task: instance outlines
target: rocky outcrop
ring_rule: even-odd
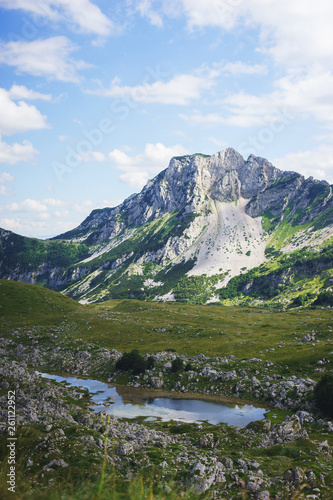
[[[122,297],[127,289],[128,298],[174,300],[173,287],[176,283],[166,284],[176,266],[182,266],[175,274],[180,279],[185,276],[218,276],[220,287],[210,289],[206,300],[218,300],[218,290],[232,278],[263,264],[266,259],[265,251],[268,239],[281,224],[287,222],[291,226],[301,226],[309,222],[320,229],[328,229],[319,235],[311,227],[303,231],[302,247],[313,241],[317,246],[320,239],[327,240],[333,232],[333,203],[332,188],[327,182],[308,179],[297,173],[281,171],[265,159],[252,155],[246,160],[231,147],[210,156],[198,154],[172,158],[167,168],[147,183],[140,193],[132,195],[117,207],[94,210],[77,228],[53,238],[48,244],[25,238],[0,229],[0,278],[43,284],[53,289],[60,290],[76,299],[91,302],[114,297],[120,288]],[[245,294],[256,293],[258,287],[273,288],[284,285],[290,277],[285,269],[280,274],[278,269],[266,276],[269,283],[247,283],[242,290]],[[149,283],[154,282],[154,273],[144,276],[143,266],[152,263],[160,268],[160,275],[153,290]],[[138,280],[136,288],[132,289],[132,270],[136,266],[141,266],[142,281]],[[26,261],[24,248],[38,247],[33,263]],[[312,276],[318,272],[305,264],[303,273]],[[114,286],[120,273],[126,286],[118,288]],[[300,245],[293,227],[294,240],[289,242],[294,249]],[[49,250],[57,242],[68,247],[62,249],[53,247]],[[78,252],[77,245],[82,245],[82,252]],[[60,254],[54,260],[54,251]],[[266,228],[261,221],[265,218]],[[324,265],[330,267],[331,261]]]
[[[207,198],[218,201],[229,202],[243,198],[250,199],[273,184],[278,179],[286,175],[266,160],[251,155],[246,162],[241,155],[230,147],[211,156],[199,155],[193,155],[172,158],[168,168],[153,179],[149,181],[140,193],[130,197],[117,207],[113,209],[96,210],[74,230],[56,237],[63,239],[87,236],[90,243],[101,243],[117,236],[128,227],[139,226],[164,214],[182,210],[184,214],[201,210]]]

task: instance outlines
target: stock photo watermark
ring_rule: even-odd
[[[42,12],[41,14],[33,13],[31,15],[31,19],[24,17],[22,20],[23,22],[19,33],[9,32],[8,38],[10,42],[14,42],[31,41],[35,39],[38,35],[41,29],[45,27],[49,24],[48,14],[46,10],[43,9],[43,5],[39,2],[38,5],[41,11],[44,11],[44,15]]]
[[[283,110],[279,110],[269,123],[258,131],[256,135],[250,136],[244,141],[238,145],[238,150],[242,151],[242,153],[246,155],[257,154],[263,151],[267,145],[271,144],[277,136],[275,135],[282,133],[287,127],[295,118],[295,116],[285,108],[281,109]]]
[[[218,17],[222,18],[222,16],[229,15],[232,13],[234,8],[240,7],[243,1],[244,0],[220,0],[216,3],[215,8],[215,13],[216,13]]]
[[[154,68],[146,67],[146,74],[140,85],[134,88],[130,95],[123,96],[112,103],[110,107],[112,118],[106,117],[101,120],[97,127],[88,131],[83,129],[82,132],[83,138],[77,143],[75,147],[70,146],[66,146],[65,151],[65,156],[62,162],[56,161],[52,162],[52,168],[59,182],[63,182],[64,176],[73,172],[83,161],[84,156],[93,153],[95,147],[102,145],[104,138],[116,130],[116,124],[115,115],[120,122],[126,120],[129,116],[132,110],[137,109],[138,106],[146,100],[149,94],[148,85],[164,80],[170,74],[161,69],[160,64]]]
[[[8,416],[7,420],[8,428],[7,446],[8,452],[8,457],[7,462],[9,467],[7,477],[8,491],[15,493],[16,483],[16,445],[17,439],[15,435],[16,433],[16,408],[15,401],[16,395],[15,390],[8,390],[7,401]]]

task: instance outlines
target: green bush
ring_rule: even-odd
[[[193,369],[191,364],[192,363],[188,362],[185,367],[185,371],[191,371]]]
[[[178,357],[172,361],[171,371],[174,373],[175,373],[183,369],[183,360],[180,358]]]
[[[328,290],[319,294],[317,298],[314,302],[313,305],[332,306],[333,306],[333,293]]]
[[[308,294],[302,294],[300,295],[294,299],[291,305],[294,307],[304,306],[307,302],[308,302],[309,298]]]
[[[125,352],[122,357],[117,360],[115,367],[116,370],[125,371],[132,371],[133,375],[137,375],[145,372],[147,367],[147,363],[143,356],[135,349],[128,353]]]
[[[153,357],[151,356],[150,355],[146,361],[146,368],[149,370],[153,368],[154,368],[155,364],[155,361]]]
[[[314,394],[317,406],[321,410],[329,416],[333,417],[333,374],[325,374],[317,384],[314,390]]]

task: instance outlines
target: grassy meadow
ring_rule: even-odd
[[[44,342],[57,342],[49,333],[56,331],[58,341],[63,338],[69,345],[78,338],[84,343],[90,342],[100,347],[122,351],[137,349],[142,353],[149,352],[153,353],[173,348],[179,355],[194,356],[201,353],[207,356],[226,356],[235,355],[239,359],[250,359],[256,357],[278,363],[282,373],[303,374],[312,373],[315,364],[332,351],[332,340],[333,318],[331,309],[304,309],[278,312],[275,310],[255,308],[225,307],[218,305],[207,305],[203,306],[174,303],[164,303],[144,302],[133,300],[114,300],[96,304],[82,305],[67,297],[41,287],[15,282],[0,280],[0,299],[2,331],[6,334],[18,329],[28,330],[33,327],[37,328]],[[304,335],[315,331],[316,342],[300,342]],[[25,343],[29,344],[28,336]]]
[[[82,305],[67,297],[39,286],[0,279],[0,326],[3,339],[31,349],[32,342],[38,343],[51,353],[58,347],[73,352],[87,350],[91,353],[100,352],[101,348],[114,349],[122,352],[137,349],[142,353],[175,352],[188,358],[203,354],[211,359],[234,356],[231,367],[239,371],[245,367],[250,377],[264,369],[265,373],[288,377],[292,375],[319,380],[322,374],[317,363],[323,359],[328,372],[333,353],[333,323],[332,310],[328,308],[302,309],[287,311],[265,308],[245,308],[232,306],[145,302],[134,300],[113,300],[96,304]],[[63,471],[59,468],[40,477],[41,464],[46,463],[53,457],[60,458],[57,454],[44,458],[45,451],[38,453],[38,464],[34,462],[29,479],[21,479],[16,499],[31,498],[56,500],[65,499],[145,500],[212,499],[209,491],[197,496],[180,486],[186,475],[187,463],[175,464],[176,457],[188,448],[195,457],[198,452],[209,461],[214,453],[222,460],[226,455],[236,462],[240,457],[259,461],[264,475],[283,477],[285,470],[298,467],[305,471],[311,468],[317,476],[324,472],[327,484],[323,498],[329,499],[333,488],[332,457],[324,452],[318,452],[318,443],[328,439],[329,446],[333,446],[332,435],[321,430],[316,423],[309,423],[306,428],[310,438],[262,448],[258,447],[257,439],[264,439],[265,431],[244,433],[223,423],[215,426],[205,422],[199,432],[196,424],[167,423],[158,421],[145,423],[139,417],[127,425],[135,426],[135,422],[151,430],[156,430],[168,436],[180,436],[180,441],[163,448],[151,445],[145,452],[150,462],[149,468],[143,465],[141,451],[123,463],[136,464],[141,476],[115,475],[115,468],[103,459],[103,454],[92,457],[87,452],[86,445],[80,448],[77,439],[92,436],[94,440],[107,431],[104,424],[96,430],[62,421],[66,439],[61,446],[55,441],[69,467]],[[26,478],[27,459],[48,435],[43,426],[32,423],[26,428],[17,430],[24,459],[16,465],[21,478]],[[199,437],[211,432],[221,444],[213,451],[198,448]],[[232,484],[229,495],[216,498],[245,500],[254,498],[245,489]],[[85,392],[80,400],[72,399],[69,392],[63,396],[63,405],[81,405],[82,410],[89,411],[89,398]],[[308,486],[301,484],[285,492],[283,499],[305,499]],[[273,408],[265,417],[275,425],[295,412]],[[4,469],[0,481],[0,497],[7,499]],[[203,393],[210,386],[209,377],[203,377],[197,385]],[[173,374],[164,389],[170,390],[179,374]],[[128,374],[122,374],[120,378],[122,384],[134,381]],[[166,461],[171,466],[169,473],[161,472],[161,464]],[[306,334],[314,335],[314,341],[301,342]],[[247,393],[244,397],[258,404],[253,394]],[[272,492],[282,491],[278,483],[270,488]],[[100,380],[107,380],[108,372],[100,372]],[[8,362],[19,360],[19,356],[11,355]],[[49,389],[55,382],[43,382]],[[8,391],[0,388],[0,396],[4,396]],[[0,460],[5,462],[5,455],[2,451]],[[256,362],[243,364],[254,357]],[[29,369],[34,370],[40,368],[32,364]],[[36,488],[31,487],[31,480],[35,480]],[[0,446],[6,442],[3,436]],[[165,484],[159,491],[160,482]]]

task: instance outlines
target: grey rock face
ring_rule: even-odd
[[[201,462],[197,461],[194,465],[190,472],[190,484],[192,489],[194,493],[199,495],[209,489],[213,484],[222,483],[226,481],[224,470],[224,466],[219,462],[212,466],[207,467]]]
[[[296,467],[291,470],[287,470],[284,475],[284,480],[291,483],[296,484],[300,484],[304,479],[304,473],[301,468],[297,467]]]
[[[214,448],[218,443],[215,441],[214,436],[213,434],[206,434],[206,435],[200,438],[199,445],[202,448]]]
[[[70,242],[84,242],[89,248],[90,256],[84,260],[64,265],[51,265],[50,261],[43,262],[32,272],[22,266],[0,261],[0,277],[31,283],[43,282],[52,289],[63,290],[76,299],[86,299],[85,293],[97,287],[96,295],[88,300],[102,300],[108,289],[100,284],[112,279],[112,274],[133,264],[138,266],[150,262],[163,266],[181,259],[190,262],[200,258],[201,249],[207,250],[204,242],[199,249],[201,236],[214,221],[217,235],[223,235],[221,246],[231,248],[230,241],[225,241],[233,226],[224,221],[220,202],[234,202],[241,199],[242,206],[237,209],[237,216],[242,216],[243,224],[247,224],[249,217],[261,217],[268,213],[275,218],[276,225],[287,216],[295,216],[292,223],[298,225],[313,221],[325,213],[325,225],[333,224],[333,219],[330,211],[333,206],[332,188],[324,181],[315,181],[311,178],[307,179],[294,172],[283,172],[271,164],[268,160],[252,155],[246,160],[231,147],[210,156],[198,154],[172,158],[168,167],[147,183],[140,193],[132,195],[117,207],[95,210],[76,228],[55,238]],[[244,268],[251,269],[264,262],[265,238],[260,219],[255,224],[257,232],[246,235],[239,227],[233,241],[238,242],[245,238],[252,249],[244,252],[248,259]],[[152,242],[151,234],[146,240],[141,226],[147,223],[160,222],[164,216],[170,218],[175,217],[166,234]],[[8,250],[11,241],[16,241],[13,233],[0,229],[0,250]],[[276,287],[288,280],[288,269],[284,274],[275,276],[269,286]],[[223,262],[222,266],[213,265],[211,274],[218,274],[218,269],[228,270],[232,263]],[[218,248],[215,254],[208,254],[209,266],[212,260],[219,260],[221,256]],[[115,254],[99,262],[98,258],[105,252],[114,250]],[[86,264],[86,260],[94,260],[93,255],[97,259],[92,267]],[[133,237],[138,235],[141,244],[138,251],[138,241],[133,244]],[[241,267],[236,268],[233,275],[239,274]],[[192,255],[193,244],[199,246]],[[237,255],[232,254],[231,260],[237,260]]]
[[[247,199],[251,198],[271,185],[285,174],[265,159],[251,155],[246,162],[241,155],[230,147],[211,156],[195,155],[171,158],[169,167],[152,180],[148,182],[141,192],[130,197],[115,209],[94,210],[82,224],[75,229],[73,233],[82,234],[98,229],[98,233],[94,233],[92,240],[95,243],[101,243],[119,235],[129,226],[138,226],[164,213],[184,210],[188,213],[198,209],[203,205],[206,195],[213,200],[224,201],[233,201],[242,197]],[[125,213],[126,224],[116,222],[120,213]],[[66,233],[60,236],[66,239]]]
[[[125,456],[129,455],[133,453],[133,447],[131,443],[123,443],[116,448],[116,452],[120,455]]]
[[[153,388],[158,389],[159,389],[163,387],[164,383],[162,379],[157,377],[152,377],[150,381],[151,384]]]
[[[260,491],[261,485],[263,481],[262,478],[255,476],[251,476],[250,475],[249,480],[246,485],[246,487],[249,491],[253,492],[257,492]]]
[[[275,444],[280,444],[294,441],[298,439],[308,439],[308,435],[305,429],[302,428],[299,417],[296,414],[291,417],[287,417],[283,423],[279,424],[275,424],[270,431],[264,438],[261,444],[265,447]]]
[[[269,491],[265,490],[261,491],[257,496],[256,499],[259,500],[270,500],[270,495]]]

